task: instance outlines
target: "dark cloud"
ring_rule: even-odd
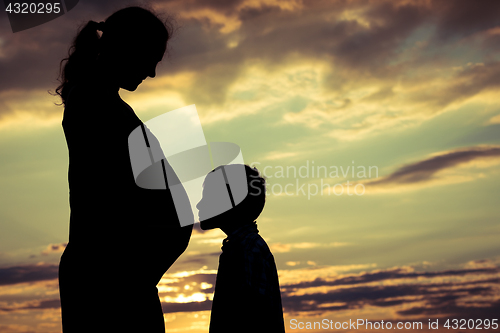
[[[47,300],[37,301],[31,302],[27,302],[23,304],[19,305],[15,305],[8,307],[4,307],[0,308],[0,311],[6,312],[23,310],[44,309],[56,309],[60,308],[60,300],[58,299],[51,299]]]
[[[470,268],[465,268],[437,271],[415,271],[410,267],[399,267],[328,278],[318,278],[314,280],[283,285],[281,287],[284,310],[289,313],[310,312],[319,313],[327,311],[335,311],[356,309],[360,310],[365,307],[398,307],[395,311],[400,317],[417,318],[436,318],[443,315],[452,318],[494,318],[500,309],[500,301],[496,300],[497,291],[500,284],[500,268],[487,259],[471,263]],[[161,292],[160,297],[169,296],[174,298],[181,293],[187,296],[200,292],[208,295],[214,292],[216,274],[211,273],[203,273],[180,278],[165,285],[169,287],[178,287],[180,291]],[[52,274],[40,274],[31,266],[18,266],[0,269],[0,281],[2,285],[55,278],[54,271],[56,266],[52,266]],[[47,299],[13,303],[0,309],[0,311],[7,312],[20,310],[55,309],[60,307],[59,299]],[[204,301],[183,303],[163,302],[162,307],[165,313],[203,311],[210,310],[212,302],[208,298]],[[313,289],[308,293],[308,288],[339,287],[332,290],[318,292]],[[201,289],[202,283],[209,283],[211,288]],[[189,290],[183,289],[186,285],[190,286]],[[294,295],[299,290],[301,295]]]
[[[186,269],[192,268],[194,263],[196,267],[197,266],[211,266],[216,265],[216,260],[219,259],[215,257],[218,257],[221,253],[221,251],[218,252],[208,253],[193,255],[186,257],[185,256],[179,264],[183,266],[181,267],[186,267]]]
[[[492,89],[498,89],[500,86],[500,62],[496,61],[474,64],[470,63],[457,73],[447,85],[441,89],[419,91],[411,95],[407,100],[413,104],[424,104],[434,112],[440,110],[454,102],[464,101],[485,90]]]
[[[493,267],[489,268],[483,268],[463,270],[452,270],[433,272],[408,272],[406,269],[398,268],[361,274],[356,276],[350,276],[336,279],[332,281],[326,281],[322,279],[317,279],[310,282],[304,282],[296,284],[291,284],[281,287],[285,291],[292,291],[301,288],[306,288],[322,286],[337,286],[354,285],[389,280],[403,279],[410,278],[410,279],[427,278],[450,276],[457,276],[485,274],[493,274],[500,273],[500,269],[497,267]]]
[[[203,53],[189,55],[186,62],[181,60],[182,68],[216,65],[221,66],[209,72],[200,72],[201,86],[194,91],[189,91],[186,96],[203,103],[216,103],[225,100],[224,92],[240,73],[241,64],[251,59],[258,59],[269,68],[280,66],[289,54],[299,54],[310,59],[329,60],[337,67],[330,73],[325,73],[323,83],[326,88],[340,95],[352,89],[354,84],[372,83],[386,81],[385,85],[392,85],[405,76],[407,84],[417,83],[410,72],[435,66],[449,66],[452,60],[447,52],[438,52],[448,46],[442,41],[430,43],[420,56],[398,63],[401,49],[408,38],[420,29],[429,25],[440,26],[439,31],[447,30],[453,35],[454,18],[460,10],[437,1],[425,6],[420,2],[401,4],[395,1],[381,1],[368,4],[364,1],[342,2],[304,2],[304,9],[292,11],[283,10],[276,6],[244,7],[238,13],[242,23],[237,33],[241,40],[235,50],[225,47],[226,36],[222,36],[214,31],[200,33],[204,39],[195,44],[206,45],[208,40],[214,47],[205,47]],[[436,111],[455,101],[460,101],[475,95],[484,89],[497,86],[497,66],[487,65],[482,74],[465,71],[449,82],[449,86],[438,91],[412,93],[409,99],[412,103],[427,104]],[[480,23],[471,19],[466,30],[457,29],[457,36],[471,29],[482,30],[495,27],[495,19]],[[354,19],[342,17],[343,12],[353,9],[358,11],[369,27]],[[186,34],[183,38],[187,43],[194,44],[193,40],[198,40],[198,36]],[[390,88],[374,98],[386,98],[392,96]],[[476,11],[488,11],[490,2],[483,6],[477,6]],[[239,69],[228,75],[219,75],[234,66]],[[215,77],[220,83],[212,87],[208,82],[214,82]],[[185,58],[182,50],[178,55],[180,59]],[[461,78],[465,75],[472,76],[467,80]],[[427,82],[434,78],[426,77]]]
[[[344,36],[340,42],[334,47],[332,51],[336,59],[340,59],[345,63],[352,67],[358,68],[360,65],[364,68],[369,67],[373,73],[378,76],[382,75],[386,68],[387,62],[393,60],[397,57],[396,53],[399,45],[418,27],[427,19],[429,12],[418,5],[408,4],[399,7],[396,2],[384,2],[369,8],[366,13],[366,17],[372,25],[368,28],[364,28]]]
[[[260,18],[264,18],[265,20],[265,16],[275,14],[281,11],[281,8],[277,6],[262,5],[262,6],[258,8],[254,7],[245,7],[241,9],[238,13],[238,15],[239,19],[243,22],[247,22],[254,21]]]
[[[0,81],[0,92],[12,89],[24,89],[28,90],[35,89],[49,89],[57,83],[58,69],[59,62],[65,55],[64,48],[66,48],[64,41],[68,41],[75,29],[69,29],[70,25],[62,23],[64,28],[54,31],[48,27],[41,26],[38,28],[28,30],[14,34],[2,31],[0,35],[4,42],[0,49],[6,55],[0,58],[0,73],[2,73],[2,78]]]
[[[61,254],[67,246],[68,242],[62,242],[64,243],[54,244],[49,244],[40,254],[41,256],[45,256],[53,254]],[[38,256],[35,254],[33,254],[28,257],[30,258],[34,258]]]
[[[461,164],[480,159],[491,158],[495,158],[500,156],[500,147],[493,146],[495,147],[474,147],[448,152],[420,161],[404,166],[387,176],[380,179],[367,182],[365,185],[405,184],[422,182],[432,180],[437,172],[455,167]]]
[[[486,37],[483,41],[482,45],[485,50],[485,52],[487,52],[493,55],[494,54],[498,54],[499,51],[500,53],[500,33],[496,34],[493,34]]]
[[[57,253],[59,254],[63,252],[66,247],[68,243],[69,242],[62,242],[64,243],[54,244],[49,244],[46,249],[41,252],[41,255],[47,255],[55,253]]]
[[[389,307],[405,304],[405,310],[398,310],[397,313],[402,316],[421,316],[421,318],[430,318],[442,315],[455,318],[484,318],[492,316],[500,310],[500,302],[494,299],[500,282],[498,266],[489,268],[465,269],[436,272],[411,272],[401,269],[364,273],[354,276],[330,280],[318,279],[314,281],[282,286],[282,298],[285,311],[290,312],[313,312],[334,311],[350,309],[360,309],[366,306]],[[308,287],[325,287],[336,286],[344,286],[341,288],[321,293],[308,293],[298,296],[290,294],[298,290],[306,291]],[[371,282],[382,282],[377,284],[365,285]],[[433,277],[433,280],[425,280]]]
[[[164,313],[183,312],[191,312],[211,310],[212,301],[207,299],[206,301],[200,302],[177,303],[173,303],[163,302],[162,307]],[[16,305],[0,307],[0,312],[10,312],[24,310],[52,309],[56,309],[60,308],[60,299],[50,299],[52,300],[34,301],[30,302],[26,302],[20,305],[18,304]]]
[[[245,0],[221,0],[217,1],[205,0],[195,0],[190,2],[190,8],[210,8],[225,13],[231,13],[235,11],[237,6],[243,3]]]
[[[227,49],[227,44],[226,37],[214,28],[207,28],[202,20],[192,18],[184,20],[176,36],[171,42],[171,50],[168,66],[166,62],[160,66],[159,70],[168,73],[177,72],[186,70],[200,72],[205,70],[215,64],[224,64],[228,65],[239,64],[241,61],[241,55],[236,52]]]
[[[58,265],[50,264],[45,264],[41,265],[34,265],[16,266],[0,268],[0,285],[8,285],[27,282],[33,282],[56,279],[58,276]]]
[[[172,58],[159,67],[157,75],[165,75],[186,71],[196,72],[196,83],[191,87],[175,87],[184,97],[188,104],[211,105],[225,103],[228,88],[239,78],[248,62],[257,59],[270,68],[282,65],[285,58],[293,54],[313,60],[328,60],[338,69],[325,75],[323,82],[325,88],[340,94],[367,80],[386,81],[390,87],[409,71],[418,71],[421,66],[433,66],[432,57],[436,57],[449,62],[446,54],[438,55],[455,37],[459,38],[492,28],[499,24],[500,2],[495,0],[478,2],[465,0],[456,1],[436,0],[428,2],[368,1],[304,1],[300,9],[290,10],[267,4],[257,5],[238,0],[211,1],[207,0],[175,1],[158,2],[158,7],[167,14],[175,14],[181,29],[171,44]],[[54,90],[58,84],[57,79],[60,61],[66,54],[78,27],[90,20],[103,20],[117,10],[127,5],[142,4],[138,1],[124,4],[116,0],[103,2],[93,0],[79,3],[71,12],[54,21],[23,32],[12,34],[6,21],[0,26],[0,35],[2,39],[0,62],[0,92],[12,89],[33,89]],[[452,102],[472,96],[489,87],[498,87],[499,65],[491,62],[484,67],[465,70],[443,91],[430,96],[416,95],[413,102],[421,101],[424,96],[439,109]],[[428,25],[435,27],[429,47],[435,51],[433,56],[422,53],[416,61],[397,64],[401,50],[406,40],[419,29]],[[190,15],[204,9],[226,16],[228,22],[240,21],[241,25],[236,31],[224,34],[219,31],[222,23],[215,23],[212,16]],[[371,100],[390,97],[392,91],[388,88],[375,96]],[[492,36],[483,42],[491,49],[499,37]],[[0,110],[0,116],[16,111],[3,106]],[[349,11],[358,12],[360,19],[342,15]],[[236,48],[227,47],[233,39],[239,41]],[[54,112],[61,113],[60,108],[54,107]]]
[[[336,311],[354,309],[361,309],[366,306],[377,307],[388,307],[404,305],[405,310],[396,310],[400,316],[420,316],[424,318],[433,318],[444,314],[458,318],[481,318],[493,314],[500,309],[500,303],[495,300],[496,291],[500,283],[500,267],[492,265],[486,265],[489,261],[482,261],[474,262],[480,267],[437,271],[414,271],[410,268],[396,268],[366,272],[328,279],[318,278],[312,281],[281,285],[283,307],[287,313]],[[192,289],[189,293],[199,292],[212,293],[215,285],[215,274],[198,274],[167,284],[181,288],[185,285],[192,285],[192,282],[206,282],[212,284],[212,288],[205,290]],[[203,302],[177,303],[162,303],[165,312],[192,311],[210,310],[210,300]],[[342,287],[326,292],[307,292],[309,288],[328,287],[337,286]],[[174,297],[177,292],[161,293]],[[298,296],[293,294],[298,291],[304,294]],[[474,299],[474,303],[466,301],[468,298]],[[482,310],[484,315],[478,316]]]
[[[119,1],[109,1],[105,3],[90,1],[81,2],[69,13],[42,25],[17,33],[12,32],[5,12],[0,13],[1,18],[0,33],[0,71],[1,75],[0,84],[0,93],[10,90],[25,90],[29,91],[38,89],[54,91],[59,84],[58,80],[60,61],[66,56],[71,43],[76,34],[78,28],[90,20],[100,20],[109,15],[111,7],[118,9]],[[0,108],[0,119],[4,116],[15,111],[8,108]],[[60,113],[61,109],[54,107],[53,112]],[[34,109],[34,114],[40,110]],[[47,98],[51,98],[47,91]]]
[[[433,15],[435,16],[437,28],[436,37],[441,41],[454,37],[463,37],[495,26],[500,25],[500,2],[495,0],[470,1],[466,0],[457,0],[453,1],[441,0],[434,0],[432,3]]]
[[[470,66],[459,73],[455,78],[458,83],[453,85],[444,92],[444,95],[450,95],[455,96],[459,99],[470,97],[487,88],[496,88],[500,87],[500,61],[488,62]]]

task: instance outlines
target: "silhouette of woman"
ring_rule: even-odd
[[[128,149],[128,135],[142,123],[131,107],[122,100],[118,93],[120,87],[133,92],[146,77],[154,78],[157,64],[162,59],[172,32],[171,24],[163,21],[150,10],[139,7],[127,7],[116,12],[100,23],[89,21],[78,33],[69,51],[69,56],[61,61],[66,63],[61,71],[61,84],[56,90],[64,104],[63,128],[69,152],[68,178],[70,194],[70,215],[69,242],[60,260],[59,273],[62,325],[64,333],[83,332],[165,332],[163,313],[156,286],[163,275],[184,251],[188,245],[193,226],[180,227],[170,190],[144,190],[135,184]],[[98,30],[103,32],[99,38]]]

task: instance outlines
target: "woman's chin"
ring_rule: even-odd
[[[135,81],[133,82],[127,82],[127,83],[122,85],[121,88],[122,88],[128,91],[135,91],[137,88],[142,82],[143,81]]]
[[[201,217],[200,219],[200,228],[203,230],[210,230],[218,227],[218,226],[215,220],[212,218],[205,220],[204,221]]]
[[[200,224],[200,228],[203,230],[209,230],[209,229],[205,221],[200,221],[199,224]]]

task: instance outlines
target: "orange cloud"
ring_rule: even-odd
[[[292,243],[288,244],[276,243],[270,244],[269,246],[272,252],[282,253],[289,252],[293,249],[300,249],[323,248],[337,247],[351,245],[351,243],[343,242],[334,242],[323,244],[324,243],[303,242],[301,243]]]

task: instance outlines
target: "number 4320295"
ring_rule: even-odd
[[[54,13],[58,14],[61,10],[60,3],[57,2],[55,3],[9,3],[6,8],[6,12],[17,14],[21,13],[22,14],[29,14],[27,13],[35,14],[33,13],[41,14],[48,13],[46,14]]]
[[[471,319],[447,319],[443,327],[450,329],[498,329],[498,319],[475,319],[477,320]]]

